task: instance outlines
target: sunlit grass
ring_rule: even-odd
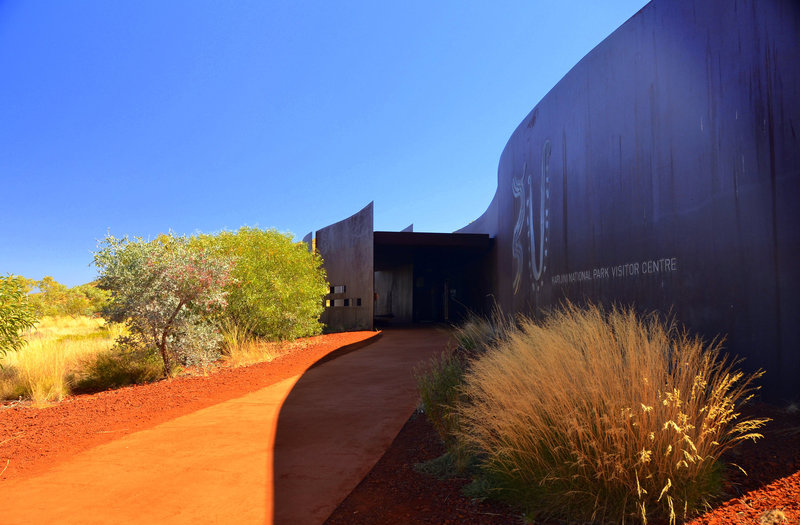
[[[112,348],[117,338],[125,333],[125,325],[107,325],[101,318],[83,317],[45,317],[25,336],[26,344],[18,352],[9,352],[2,362],[3,367],[0,371],[0,399],[30,399],[37,407],[61,400],[72,392],[91,392],[135,383],[148,382],[161,377],[163,368],[156,355],[144,350],[133,352],[123,347]],[[232,324],[223,328],[225,340],[224,358],[234,366],[244,366],[261,362],[269,362],[307,343],[302,340],[287,342],[265,342],[254,337],[247,331]]]
[[[106,326],[102,319],[83,316],[81,317],[44,317],[34,329],[25,336],[26,344],[18,351],[8,353],[2,360],[3,367],[0,371],[0,399],[31,399],[37,407],[61,400],[70,393],[71,380],[76,376],[81,374],[83,369],[104,352],[108,352],[117,337],[124,332],[124,327],[117,325]]]
[[[720,344],[705,344],[653,316],[642,318],[627,310],[580,309],[569,306],[540,322],[525,319],[500,342],[469,365],[462,392],[468,402],[459,406],[460,436],[482,460],[485,473],[496,493],[526,508],[529,515],[551,515],[572,520],[618,523],[630,519],[646,522],[648,518],[683,519],[704,509],[719,492],[721,480],[719,459],[723,452],[743,440],[760,437],[757,431],[766,420],[739,418],[739,408],[752,396],[752,381],[760,375],[745,376],[720,354]]]
[[[52,316],[48,317],[43,317],[32,330],[28,332],[25,337],[29,342],[37,340],[51,340],[63,337],[78,337],[97,332],[97,331],[106,324],[102,318],[83,316],[74,317],[70,316]]]
[[[270,362],[296,347],[303,344],[301,340],[290,342],[266,342],[254,336],[246,328],[231,322],[224,324],[221,330],[223,337],[223,358],[233,366],[238,367],[263,362]]]

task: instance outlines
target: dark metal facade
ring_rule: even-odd
[[[507,312],[535,312],[553,307],[565,299],[631,305],[644,310],[671,311],[689,327],[709,338],[724,334],[729,352],[746,358],[745,368],[765,368],[764,388],[772,399],[800,397],[800,211],[800,3],[789,0],[656,0],[644,8],[580,61],[523,120],[508,142],[499,162],[497,194],[486,214],[461,231],[489,233],[496,238],[496,250],[489,264],[495,265],[495,296]]]
[[[457,233],[487,233],[493,240],[484,251],[469,251],[469,263],[452,270],[448,246],[401,246],[401,238],[384,239],[372,230],[372,204],[352,217],[316,233],[331,284],[347,284],[347,297],[362,296],[361,308],[328,308],[322,320],[335,330],[372,327],[374,278],[392,299],[378,297],[379,309],[415,321],[439,319],[437,296],[468,289],[463,303],[478,310],[495,301],[508,313],[537,314],[567,301],[635,306],[638,310],[670,312],[687,327],[709,339],[723,335],[728,352],[745,358],[745,369],[765,368],[765,396],[773,400],[800,399],[800,74],[800,3],[790,0],[654,0],[581,60],[541,101],[514,131],[499,160],[497,193],[485,214]]]

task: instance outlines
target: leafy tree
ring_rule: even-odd
[[[9,350],[17,350],[25,343],[20,334],[24,330],[33,327],[37,320],[35,312],[27,297],[27,292],[30,288],[27,280],[19,276],[8,275],[4,277],[0,275],[0,358]]]
[[[60,315],[64,309],[64,305],[68,302],[68,288],[64,285],[57,282],[52,276],[46,276],[41,280],[34,283],[39,292],[31,295],[31,301],[40,316],[47,316]]]
[[[79,297],[73,300],[77,305],[81,305],[82,310],[80,311],[75,307],[68,307],[69,315],[89,315],[100,314],[110,297],[110,293],[106,290],[100,289],[96,282],[76,286],[69,291],[74,293]],[[80,299],[81,297],[86,299]]]
[[[38,293],[30,294],[30,301],[34,306],[39,316],[48,316],[67,315],[74,316],[99,314],[108,298],[108,292],[100,289],[94,283],[90,283],[69,288],[58,282],[52,276],[45,276],[41,281],[26,280],[29,285],[38,288]]]
[[[189,238],[168,234],[148,242],[138,238],[131,240],[127,237],[119,239],[109,235],[100,243],[93,259],[100,272],[99,287],[110,292],[111,297],[102,314],[109,322],[126,322],[132,336],[118,343],[123,347],[156,348],[163,359],[165,375],[170,376],[176,363],[193,364],[203,363],[213,359],[221,338],[211,322],[211,316],[225,307],[227,294],[224,287],[231,282],[230,270],[232,266],[230,259],[217,255],[210,255],[204,249],[191,249]]]
[[[241,227],[237,232],[224,231],[215,235],[200,235],[194,241],[195,245],[234,259],[236,263],[232,273],[236,281],[228,285],[228,306],[224,314],[228,319],[262,337],[269,339],[289,339],[321,333],[322,326],[319,321],[328,287],[321,257],[317,254],[309,252],[306,244],[293,242],[291,235],[280,233],[273,229],[265,230],[249,227]]]

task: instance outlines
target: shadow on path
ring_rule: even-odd
[[[321,524],[364,477],[384,453],[419,403],[413,369],[444,349],[450,333],[444,328],[425,327],[385,331],[381,339],[365,348],[312,367],[297,382],[280,409],[274,443],[272,468],[274,493],[266,493],[267,508],[274,508],[274,524]]]

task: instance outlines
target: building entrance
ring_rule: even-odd
[[[490,244],[489,235],[471,234],[445,234],[398,232],[374,232],[374,311],[376,326],[382,326],[413,323],[458,322],[470,311],[480,312],[484,309],[488,287],[486,267]]]

